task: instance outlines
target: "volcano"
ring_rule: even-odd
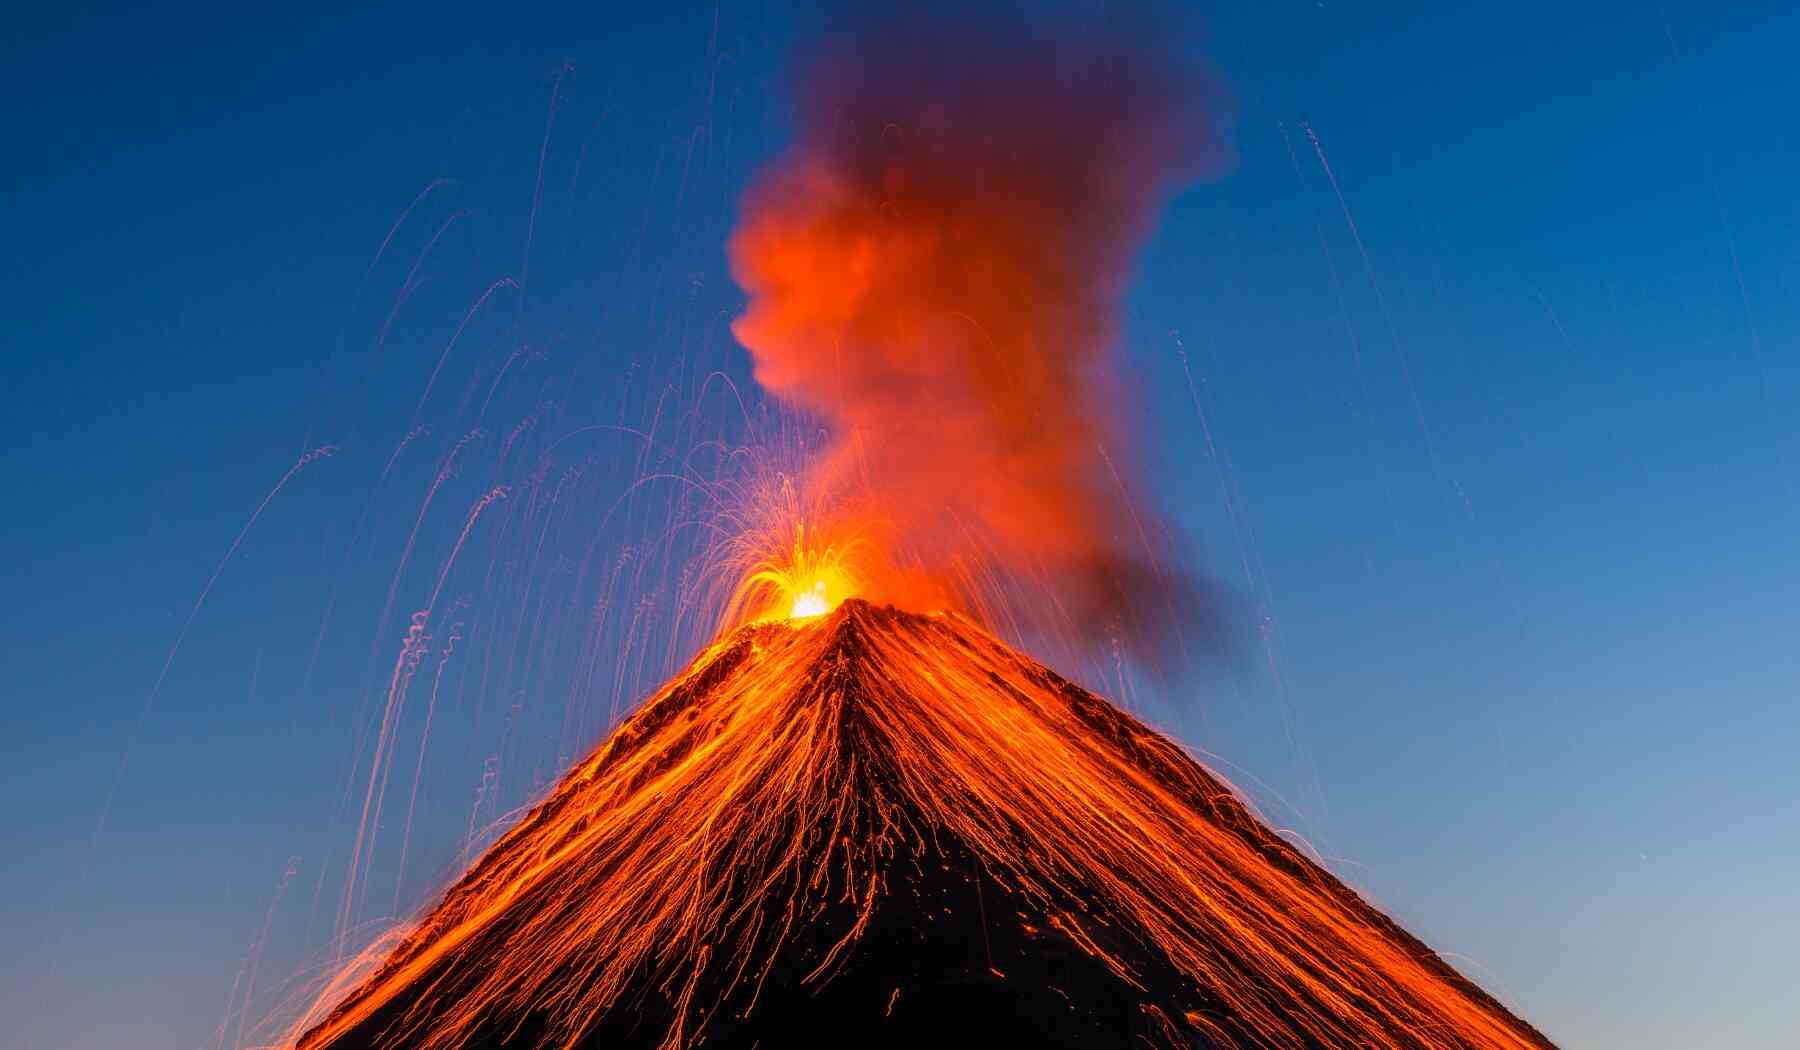
[[[1549,1047],[1549,1042],[1259,821],[1227,786],[1154,729],[1017,652],[957,613],[918,615],[851,599],[825,616],[744,626],[720,638],[626,721],[476,863],[430,912],[296,1041],[301,1048],[780,1047],[831,1045],[1122,1047]]]

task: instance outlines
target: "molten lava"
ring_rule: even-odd
[[[825,1043],[1213,1047],[1546,1047],[1549,1043],[1253,817],[1231,791],[1166,738],[951,613],[923,617],[848,599],[827,615],[748,624],[720,638],[581,762],[393,947],[370,952],[302,1023],[304,1048],[804,1046]]]

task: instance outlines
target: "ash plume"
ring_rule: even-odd
[[[757,380],[782,402],[824,422],[832,441],[805,481],[875,533],[884,563],[870,572],[870,597],[916,604],[927,598],[967,607],[1021,594],[996,619],[1073,635],[1077,644],[1123,635],[1148,657],[1168,656],[1169,631],[1197,623],[1217,642],[1216,604],[1177,570],[1168,535],[1131,469],[1129,407],[1116,356],[1122,297],[1135,255],[1174,192],[1225,163],[1221,92],[1150,20],[1093,25],[993,16],[973,27],[965,10],[956,19],[912,13],[864,23],[820,46],[795,90],[796,140],[751,186],[729,248],[732,270],[750,300],[733,331],[752,356]]]

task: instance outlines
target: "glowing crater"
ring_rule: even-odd
[[[799,619],[823,615],[831,611],[833,604],[828,597],[825,581],[819,580],[814,582],[811,589],[798,593],[793,600],[789,619]]]

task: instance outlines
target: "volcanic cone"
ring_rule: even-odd
[[[826,616],[749,625],[720,638],[565,776],[298,1045],[311,1050],[388,1047],[780,1047],[830,1045],[1137,1047],[1545,1047],[1551,1044],[1260,822],[1227,786],[1158,732],[1017,652],[958,614],[917,615],[850,600]]]

